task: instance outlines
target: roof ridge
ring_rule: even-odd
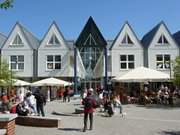
[[[144,47],[148,47],[154,36],[158,30],[161,25],[163,24],[164,26],[164,22],[162,21],[155,26],[148,32],[145,34],[141,40],[142,44]]]
[[[19,26],[23,29],[22,30],[28,33],[35,39],[39,41],[40,41],[34,34],[21,24],[18,22]]]
[[[4,34],[0,32],[0,35],[6,38],[8,37]]]
[[[33,32],[31,32],[21,24],[18,22],[17,23],[17,24],[23,33],[28,43],[31,45],[32,49],[37,49],[39,45],[40,40],[35,36],[31,33]],[[32,43],[33,42],[35,43]]]

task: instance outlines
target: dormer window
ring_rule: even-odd
[[[121,43],[124,45],[125,44],[133,44],[133,43],[131,39],[128,34],[125,34],[125,35]]]
[[[18,35],[17,34],[12,43],[12,45],[18,45],[16,46],[20,45],[24,45],[24,43],[22,41],[21,37]]]
[[[158,41],[158,44],[169,44],[169,43],[164,35],[161,35]]]
[[[60,45],[60,43],[58,39],[55,34],[53,34],[48,43],[48,45]]]

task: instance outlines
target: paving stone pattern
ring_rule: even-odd
[[[51,117],[56,117],[62,119],[62,125],[60,129],[54,128],[49,128],[29,127],[16,125],[16,135],[80,135],[84,134],[89,135],[102,135],[100,134],[107,135],[180,135],[180,107],[175,108],[159,106],[155,106],[147,107],[135,105],[123,105],[123,110],[128,114],[123,117],[119,114],[111,117],[105,117],[100,114],[97,108],[94,118],[94,127],[92,131],[88,130],[84,133],[82,132],[83,122],[83,115],[73,114],[76,108],[81,108],[80,100],[76,99],[71,101],[70,103],[64,103],[58,100],[47,103],[45,108],[46,116]],[[56,112],[53,115],[52,112]]]

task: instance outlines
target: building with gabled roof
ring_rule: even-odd
[[[115,76],[122,75],[126,73],[130,70],[144,65],[143,62],[143,47],[141,43],[137,37],[134,31],[127,21],[125,23],[116,37],[110,48],[111,60],[111,66],[112,71],[111,76]]]
[[[37,39],[33,34],[18,22],[15,25],[7,37],[1,34],[0,35],[1,59],[5,59],[9,63],[9,67],[12,72],[15,72],[17,77],[26,80],[31,81],[43,78],[51,77],[55,77],[70,81],[74,81],[75,89],[79,86],[86,88],[102,86],[107,90],[107,85],[110,81],[112,77],[121,76],[135,68],[143,66],[165,72],[173,76],[171,61],[173,61],[176,57],[180,55],[180,31],[172,35],[171,34],[164,22],[160,22],[151,30],[144,35],[141,41],[139,40],[130,24],[126,21],[125,23],[115,38],[111,40],[106,40],[98,27],[92,17],[90,17],[76,40],[66,40],[55,21],[54,20],[41,40]]]
[[[1,48],[1,58],[5,60],[6,60],[9,65],[12,72],[15,72],[16,76],[20,78],[23,78],[27,80],[31,80],[36,77],[37,77],[37,71],[36,73],[37,67],[37,49],[39,45],[39,40],[23,26],[18,22],[17,22],[13,28],[9,35],[4,43]]]
[[[146,34],[145,35],[142,39],[142,43],[144,47],[144,62],[145,66],[152,69],[159,70],[168,74],[172,77],[172,68],[171,61],[176,59],[175,58],[179,55],[179,47],[178,45],[172,36],[170,32],[164,22],[160,22],[159,24],[154,27],[151,31]]]

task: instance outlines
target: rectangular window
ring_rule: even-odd
[[[170,55],[156,55],[156,68],[159,69],[169,69],[170,67]]]
[[[10,69],[12,70],[16,70],[17,71],[22,70],[20,71],[24,70],[24,56],[22,55],[17,55],[19,56],[13,55],[11,56],[10,57]]]
[[[49,70],[57,69],[61,69],[61,55],[48,55],[46,61],[47,65],[46,63],[46,69]]]
[[[134,55],[120,55],[120,69],[134,69]]]

